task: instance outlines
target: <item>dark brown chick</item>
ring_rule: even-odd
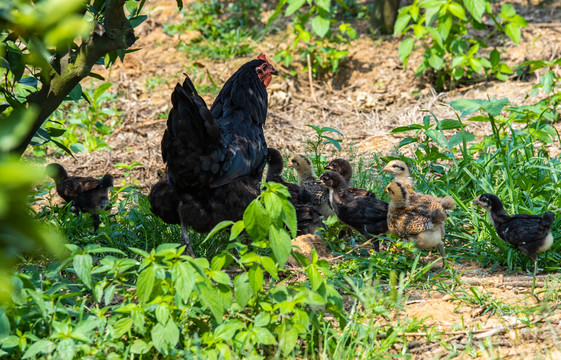
[[[448,196],[440,198],[430,195],[415,192],[413,188],[413,181],[408,167],[406,163],[400,160],[392,160],[384,167],[383,171],[388,172],[394,176],[394,181],[408,186],[409,196],[409,200],[413,205],[418,202],[426,203],[430,202],[434,202],[438,203],[433,205],[436,210],[439,204],[444,210],[450,210],[454,209],[456,205],[452,197]]]
[[[297,173],[299,186],[309,192],[312,198],[312,204],[319,207],[321,215],[326,218],[335,213],[329,204],[329,192],[327,188],[319,183],[319,181],[315,175],[311,161],[304,155],[300,154],[297,154],[292,156],[288,164],[295,169]]]
[[[437,247],[442,255],[445,256],[445,252],[443,243],[444,231],[444,222],[446,218],[446,213],[441,209],[433,209],[430,205],[419,202],[413,204],[410,200],[410,193],[406,185],[394,181],[386,187],[385,192],[389,194],[390,200],[388,214],[387,218],[389,231],[403,239],[409,241],[415,241],[415,246],[420,249],[425,249]]]
[[[312,204],[312,198],[310,194],[299,186],[288,182],[282,178],[283,164],[283,159],[279,151],[273,148],[268,148],[267,159],[268,168],[266,178],[266,182],[275,182],[283,185],[287,187],[290,194],[289,200],[295,208],[297,216],[298,230],[298,234],[314,234],[317,228],[321,227],[321,215],[318,207]]]
[[[347,160],[340,158],[338,158],[331,161],[325,166],[325,170],[334,171],[342,175],[346,182],[349,187],[349,191],[351,195],[356,196],[366,196],[376,198],[376,195],[372,192],[368,190],[363,189],[356,187],[350,187],[350,183],[352,178],[353,172],[351,164]]]
[[[179,198],[175,193],[167,180],[167,175],[165,171],[159,170],[158,173],[158,182],[152,186],[151,190],[148,197],[151,207],[151,211],[165,222],[171,224],[179,225],[181,223],[178,210],[179,204]]]
[[[508,215],[503,206],[502,202],[496,195],[490,194],[483,194],[478,196],[473,204],[479,206],[488,211],[490,222],[496,230],[498,236],[515,247],[521,252],[532,259],[535,264],[535,272],[537,268],[538,253],[546,251],[552,246],[553,238],[551,228],[555,218],[553,213],[549,212],[541,216],[524,214]]]
[[[333,171],[329,171],[321,175],[320,180],[329,190],[329,194],[333,209],[341,222],[355,229],[363,236],[368,239],[372,237],[371,235],[380,235],[388,232],[387,219],[388,203],[368,196],[354,196],[349,193],[347,183],[343,177],[338,173]],[[374,243],[375,251],[379,251],[379,240]]]
[[[47,166],[46,170],[48,175],[55,180],[56,188],[57,193],[66,201],[71,203],[71,211],[75,213],[79,211],[90,213],[93,219],[94,231],[96,231],[100,224],[99,215],[99,210],[104,210],[112,208],[108,196],[109,189],[113,187],[113,177],[109,174],[105,174],[101,180],[91,177],[87,177],[69,176],[64,167],[56,163],[52,163]]]

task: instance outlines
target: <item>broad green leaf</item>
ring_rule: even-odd
[[[291,252],[291,238],[285,229],[281,228],[271,225],[269,229],[269,238],[272,250],[278,263],[280,268],[283,268]]]
[[[251,236],[253,240],[261,240],[267,237],[271,220],[268,213],[264,207],[258,199],[254,199],[249,205],[244,212],[243,219],[247,233]]]
[[[133,343],[131,347],[131,353],[136,354],[144,354],[148,352],[149,352],[152,347],[153,346],[149,345],[144,341],[140,339],[136,339]]]
[[[97,100],[112,86],[112,83],[104,83],[96,88],[93,95],[93,99],[97,104]]]
[[[70,92],[66,98],[75,102],[79,101],[81,99],[82,95],[82,88],[80,84],[77,84]]]
[[[31,107],[27,109],[22,106],[15,109],[7,116],[1,118],[0,125],[0,152],[6,152],[10,151],[22,141],[28,133],[32,126],[38,114],[38,108],[34,107]]]
[[[137,284],[137,292],[139,300],[144,304],[149,301],[154,286],[155,278],[155,266],[149,266],[143,270],[138,277]]]
[[[209,233],[205,239],[204,242],[208,241],[211,238],[223,229],[234,224],[234,222],[230,220],[224,220],[226,221],[222,221],[216,225],[214,227]]]
[[[261,290],[262,290],[263,286],[263,272],[261,268],[258,264],[253,264],[248,273],[249,281],[252,289],[254,293],[256,293]]]
[[[259,327],[263,327],[268,325],[271,319],[270,313],[264,312],[257,315],[254,320],[254,326]]]
[[[168,343],[166,338],[165,337],[165,325],[160,323],[158,323],[152,328],[151,333],[151,335],[152,341],[155,347],[158,351],[159,352],[163,354],[167,354],[168,352]]]
[[[329,13],[330,11],[330,6],[331,0],[315,0],[316,5],[320,8],[324,10],[324,11]]]
[[[74,270],[81,281],[90,289],[92,285],[91,275],[92,267],[92,258],[88,253],[83,255],[76,255],[73,260],[73,266]]]
[[[262,327],[255,327],[254,330],[256,337],[257,342],[264,345],[273,345],[277,344],[277,342],[275,338],[271,332],[266,328]]]
[[[301,8],[304,4],[306,0],[288,0],[288,6],[285,11],[285,17],[289,17],[290,16],[295,12]]]
[[[512,23],[510,23],[505,26],[505,34],[511,38],[515,44],[518,44],[521,36],[521,31],[520,26],[517,25]]]
[[[418,142],[418,138],[408,137],[402,140],[401,140],[397,147],[398,149],[409,144],[413,143]]]
[[[323,283],[324,282],[322,277],[319,271],[317,270],[315,265],[311,264],[307,267],[306,271],[309,279],[312,290],[317,290]]]
[[[265,205],[265,207],[271,215],[271,216],[275,221],[280,218],[282,211],[282,204],[280,198],[275,193],[267,191],[267,192],[262,193],[262,198]]]
[[[408,25],[411,18],[410,14],[404,12],[404,16],[400,15],[397,19],[394,26],[394,31],[393,35],[396,36],[400,35],[407,25]]]
[[[113,330],[112,339],[116,340],[119,339],[126,333],[131,329],[133,323],[133,319],[126,317],[128,318],[123,318],[119,320],[114,324],[113,325]]]
[[[453,15],[462,20],[466,20],[466,16],[465,13],[463,6],[458,3],[453,1],[449,5],[449,10]]]
[[[169,307],[164,303],[160,303],[157,307],[155,312],[156,318],[160,323],[165,324],[168,320],[170,318],[170,314]]]
[[[236,319],[231,319],[218,326],[214,332],[214,336],[219,339],[225,341],[229,341],[234,338],[234,336],[238,330],[247,328],[240,320]]]
[[[323,38],[326,35],[330,28],[330,20],[323,17],[319,15],[317,15],[311,20],[312,29],[317,35]]]
[[[298,332],[292,325],[288,325],[286,321],[282,325],[281,333],[279,337],[279,346],[283,354],[286,356],[291,352],[298,343]]]
[[[221,323],[224,312],[224,308],[220,299],[219,291],[215,288],[210,288],[207,284],[203,283],[204,284],[199,284],[198,288],[200,292],[200,297],[202,302],[206,307],[210,309],[215,319],[219,323]]]
[[[454,110],[461,111],[460,118],[471,114],[479,110],[485,102],[485,100],[473,99],[459,99],[450,102],[450,104]]]
[[[540,82],[547,96],[548,95],[549,95],[551,91],[552,85],[554,81],[554,74],[550,71],[548,71],[541,77]]]
[[[413,49],[414,43],[414,39],[410,37],[408,37],[402,41],[399,47],[398,54],[400,59],[404,64],[404,69],[407,65],[408,59],[410,54]]]
[[[390,134],[394,134],[399,133],[406,132],[414,130],[418,130],[423,129],[423,126],[419,124],[410,124],[412,125],[403,126],[395,128],[390,132]]]
[[[509,101],[506,97],[501,99],[493,99],[483,104],[483,108],[492,116],[499,116],[504,107]]]
[[[238,237],[245,228],[245,226],[243,220],[239,220],[231,227],[231,231],[229,241],[233,241],[233,240],[238,238]]]
[[[282,202],[283,212],[282,216],[284,224],[289,228],[291,236],[294,238],[297,234],[297,218],[296,211],[293,205],[287,200]]]
[[[22,358],[23,359],[32,358],[36,359],[38,354],[49,354],[55,350],[55,346],[53,342],[46,340],[38,340],[38,341],[34,343],[27,349]]]
[[[241,308],[245,308],[251,297],[253,292],[249,281],[248,273],[244,271],[244,273],[237,275],[234,281],[234,291],[235,297],[237,302]]]
[[[438,71],[439,70],[443,68],[445,64],[443,59],[439,56],[435,54],[433,54],[429,57],[428,61],[431,67]]]
[[[451,148],[463,143],[463,139],[462,136],[464,136],[467,144],[468,143],[475,140],[475,135],[466,131],[461,131],[450,137],[448,143]]]
[[[464,0],[463,2],[465,7],[475,20],[480,23],[482,22],[482,16],[485,11],[485,5],[486,1],[484,0]]]
[[[462,128],[462,124],[458,120],[452,119],[444,119],[440,121],[439,124],[440,129],[445,130],[458,129]]]
[[[437,30],[440,36],[443,40],[447,39],[450,33],[452,26],[452,17],[448,16],[444,18],[445,19],[440,18]]]
[[[494,66],[497,66],[500,62],[500,54],[497,50],[496,48],[491,51],[489,58],[490,63]]]
[[[267,256],[262,256],[260,257],[261,261],[261,265],[263,266],[264,270],[268,272],[274,279],[278,279],[278,269],[276,264],[273,260],[273,259]]]

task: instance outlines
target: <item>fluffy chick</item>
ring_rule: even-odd
[[[498,235],[501,239],[511,244],[524,254],[529,257],[535,262],[535,271],[537,268],[538,253],[543,252],[549,249],[553,242],[551,227],[555,219],[554,213],[548,212],[542,216],[524,214],[508,215],[504,208],[500,199],[495,194],[483,194],[478,196],[474,202],[474,205],[480,206],[488,212],[490,221],[495,228]]]
[[[64,167],[53,162],[46,167],[46,171],[49,176],[54,179],[57,193],[66,201],[71,203],[71,211],[75,213],[79,211],[91,213],[95,232],[98,228],[100,223],[99,216],[99,210],[103,210],[110,209],[111,205],[109,201],[109,189],[113,187],[113,177],[109,174],[105,174],[101,180],[91,177],[87,177],[69,176]]]
[[[425,194],[415,192],[413,189],[413,180],[410,174],[410,171],[406,163],[400,160],[392,160],[384,167],[383,171],[388,172],[394,176],[394,181],[404,185],[407,185],[409,194],[409,200],[411,204],[435,202],[439,204],[443,209],[448,210],[454,209],[456,205],[452,197],[448,196],[440,198]],[[433,204],[434,210],[439,207]]]
[[[342,175],[348,185],[350,186],[351,179],[353,174],[352,166],[346,159],[338,158],[331,161],[325,166],[325,170],[334,171]],[[349,192],[352,196],[366,196],[376,198],[376,195],[372,192],[368,190],[363,189],[356,187],[349,187]]]
[[[413,204],[410,199],[410,193],[406,185],[394,181],[386,187],[385,192],[389,194],[390,200],[388,214],[387,218],[389,231],[404,239],[411,241],[415,241],[415,246],[420,249],[425,249],[437,247],[444,258],[445,252],[443,243],[444,231],[444,222],[446,218],[446,213],[441,209],[432,209],[431,206],[418,202]]]
[[[273,148],[268,148],[267,159],[268,168],[266,178],[266,182],[275,182],[283,185],[287,187],[290,194],[289,200],[295,208],[297,216],[298,234],[314,234],[317,228],[321,227],[321,215],[318,207],[312,204],[312,198],[309,192],[297,185],[287,182],[282,178],[283,164],[283,160],[279,151]]]
[[[311,161],[304,155],[300,154],[297,154],[292,156],[288,164],[295,169],[297,173],[299,186],[309,192],[312,198],[312,204],[319,207],[319,210],[322,216],[326,218],[333,214],[333,210],[329,205],[329,193],[327,188],[319,183],[319,181],[315,175]]]
[[[354,196],[349,193],[347,183],[343,177],[338,172],[330,171],[321,175],[320,180],[329,190],[330,201],[336,214],[341,222],[355,229],[363,236],[368,239],[373,235],[381,235],[388,231],[387,221],[388,203],[368,196]],[[379,241],[374,244],[376,251],[379,251]]]

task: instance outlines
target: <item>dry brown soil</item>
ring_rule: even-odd
[[[303,149],[306,140],[314,134],[305,124],[335,127],[345,135],[344,144],[347,149],[352,144],[362,157],[375,152],[389,153],[402,138],[388,134],[396,126],[422,122],[423,110],[431,111],[440,118],[453,117],[453,111],[441,105],[458,98],[509,98],[514,105],[533,102],[525,96],[539,79],[534,75],[506,82],[494,81],[479,83],[444,93],[437,93],[425,80],[416,78],[413,73],[420,56],[413,56],[407,69],[403,68],[398,56],[399,39],[387,38],[375,39],[365,35],[353,42],[350,60],[342,64],[341,71],[326,81],[310,83],[304,70],[294,77],[276,77],[268,89],[270,97],[269,116],[264,130],[268,145],[287,152]],[[170,106],[170,95],[176,83],[182,81],[189,65],[185,54],[177,49],[177,45],[193,34],[169,36],[161,28],[165,22],[180,22],[182,17],[177,11],[175,0],[158,0],[147,3],[149,19],[136,30],[138,51],[127,55],[124,63],[118,63],[110,70],[94,69],[115,85],[110,89],[118,94],[118,109],[123,112],[124,122],[107,140],[113,151],[76,154],[76,158],[48,156],[47,161],[58,161],[68,168],[71,174],[100,176],[106,172],[114,174],[118,184],[123,177],[124,170],[113,167],[114,163],[140,161],[144,166],[133,169],[131,176],[146,193],[156,178],[156,171],[163,167],[159,145]],[[554,316],[531,327],[522,327],[517,317],[503,317],[497,314],[489,315],[479,306],[466,304],[437,292],[411,293],[405,311],[396,313],[394,320],[404,316],[424,318],[428,328],[450,332],[448,349],[426,341],[426,336],[411,335],[411,339],[419,342],[413,356],[417,359],[442,358],[454,347],[461,351],[466,345],[468,336],[453,332],[467,328],[493,330],[497,326],[509,327],[491,334],[495,354],[491,354],[482,346],[488,333],[472,341],[475,358],[544,359],[561,359],[561,354],[554,344],[560,341],[561,317],[559,310],[554,312]],[[550,60],[561,56],[561,2],[545,1],[538,4],[532,1],[515,1],[516,9],[524,15],[530,26],[523,30],[521,44],[507,46],[501,53],[511,66],[532,59]],[[468,264],[457,264],[461,278],[492,298],[507,303],[534,305],[535,300],[528,295],[527,275],[518,281],[523,274],[509,274],[500,270],[493,273]],[[222,84],[246,59],[219,61],[201,61],[202,69]],[[256,45],[256,56],[260,51],[272,56],[282,44],[277,44],[274,36],[267,41]],[[485,125],[477,123],[468,125],[468,130],[480,135],[491,132]],[[164,80],[162,84],[150,89],[146,82],[156,78]],[[288,72],[279,64],[273,64],[284,73]],[[209,104],[213,97],[205,97]]]

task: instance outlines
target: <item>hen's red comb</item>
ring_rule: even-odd
[[[268,62],[268,61],[265,54],[263,53],[261,53],[257,58],[257,59],[262,60],[266,62]]]

